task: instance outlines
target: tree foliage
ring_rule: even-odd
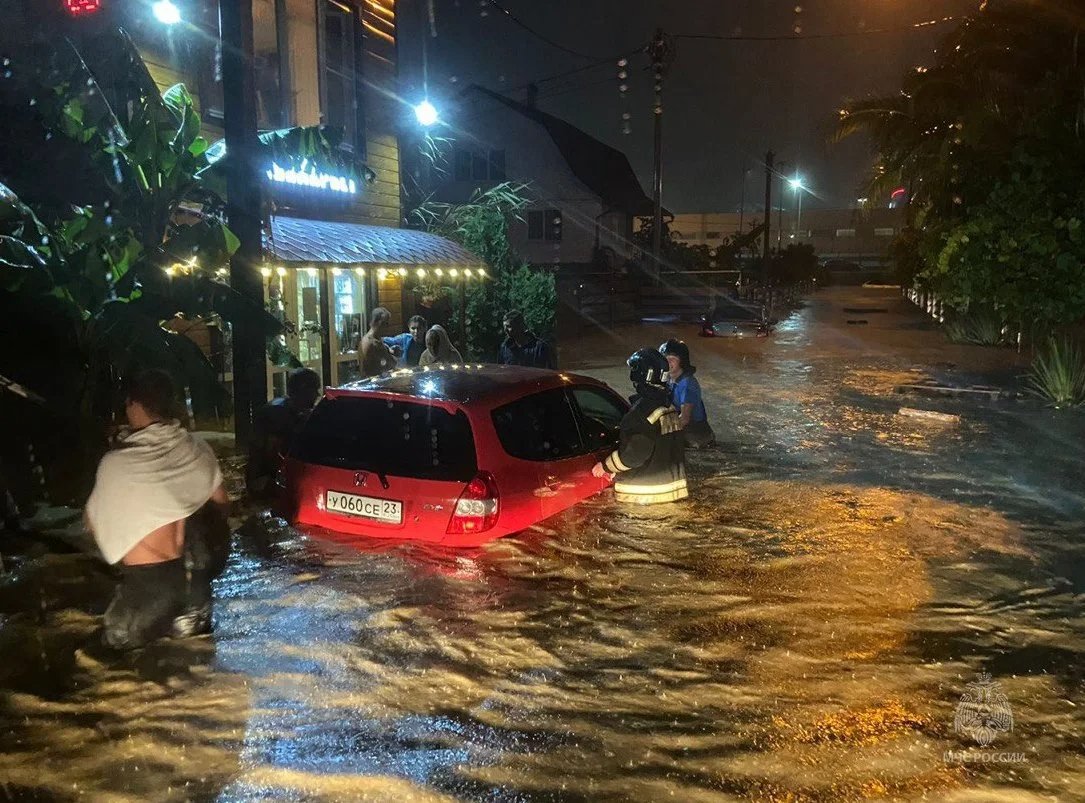
[[[911,190],[910,224],[893,247],[901,273],[935,292],[955,311],[993,310],[1012,326],[1050,328],[1079,320],[1085,313],[1085,258],[1081,230],[1085,190],[1085,66],[1081,52],[1082,18],[1064,13],[1059,4],[1040,5],[1019,0],[1009,0],[973,14],[941,44],[935,63],[907,74],[899,94],[854,102],[842,110],[838,138],[862,131],[869,135],[878,154],[871,190],[878,193],[900,183]]]
[[[90,466],[101,443],[102,425],[117,408],[120,379],[136,367],[168,370],[207,413],[228,411],[228,399],[209,360],[193,342],[164,325],[179,314],[195,320],[217,315],[237,326],[253,327],[271,338],[283,325],[258,302],[235,292],[224,278],[229,258],[239,243],[225,223],[223,196],[216,190],[199,117],[186,87],[178,84],[160,93],[127,36],[119,32],[112,62],[122,64],[128,73],[108,76],[109,97],[72,44],[62,40],[54,46],[39,42],[14,57],[12,75],[0,88],[0,136],[15,147],[0,150],[0,189],[0,312],[9,325],[0,362],[0,374],[27,386],[48,402],[47,415],[72,425],[86,442],[73,450]],[[295,139],[307,141],[314,150],[331,147],[326,129],[275,132],[264,144],[269,154]]]
[[[557,303],[556,288],[552,272],[530,266],[514,252],[509,239],[509,225],[530,202],[527,185],[506,182],[484,191],[476,191],[467,204],[425,203],[414,213],[414,220],[428,230],[455,241],[482,258],[489,267],[489,280],[469,285],[466,294],[464,329],[467,334],[466,350],[473,358],[494,361],[503,338],[502,319],[505,312],[516,308],[524,314],[527,325],[541,337],[553,337]],[[459,307],[453,304],[453,327],[458,330],[461,325]],[[452,293],[452,288],[443,288],[444,292]]]

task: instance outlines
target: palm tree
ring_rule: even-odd
[[[835,141],[862,132],[868,135],[879,156],[870,185],[872,194],[881,194],[898,185],[910,187],[913,203],[942,219],[953,219],[971,204],[983,201],[1020,137],[1055,107],[1080,126],[1085,119],[1085,77],[1077,50],[1084,21],[1060,8],[1028,2],[1014,2],[991,7],[968,18],[944,40],[932,67],[919,67],[905,76],[899,94],[849,102],[841,111]]]

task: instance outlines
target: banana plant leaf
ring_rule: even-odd
[[[34,293],[47,293],[53,288],[53,280],[46,266],[45,260],[35,249],[18,239],[0,234],[0,290],[8,292],[24,291]]]
[[[205,400],[212,407],[224,411],[227,398],[214,367],[195,343],[185,336],[163,328],[151,312],[150,303],[141,299],[131,302],[116,301],[106,304],[94,318],[91,325],[90,346],[92,352],[122,377],[135,370],[162,369],[189,388],[193,399]]]

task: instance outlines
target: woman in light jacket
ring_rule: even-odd
[[[462,355],[453,345],[445,329],[439,325],[434,325],[428,331],[425,338],[426,348],[419,360],[419,365],[424,366],[437,363],[454,364],[461,364],[463,360]]]

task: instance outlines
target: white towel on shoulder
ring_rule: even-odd
[[[159,527],[186,518],[204,505],[222,482],[222,473],[214,453],[206,442],[185,430],[175,421],[157,423],[123,436],[119,447],[104,456],[98,468],[95,485],[86,506],[86,516],[100,550],[109,564],[117,563],[144,538]]]

